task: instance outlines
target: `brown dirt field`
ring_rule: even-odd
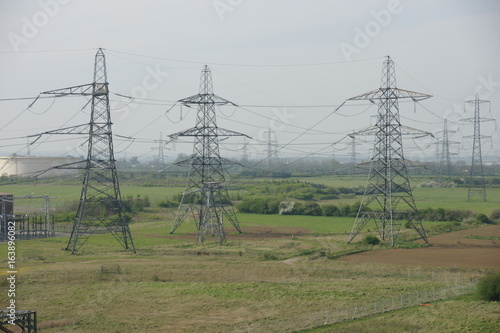
[[[435,236],[428,238],[432,247],[416,249],[399,249],[379,250],[356,254],[343,257],[342,260],[350,262],[362,262],[407,265],[450,267],[482,268],[500,270],[500,241],[493,240],[471,239],[464,238],[468,236],[500,237],[500,225],[494,225],[485,227],[463,230]],[[420,239],[419,243],[424,242]]]

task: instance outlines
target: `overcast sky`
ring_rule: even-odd
[[[92,82],[94,55],[102,47],[106,55],[114,134],[136,138],[133,144],[119,137],[115,138],[116,157],[140,156],[141,160],[153,159],[158,152],[155,140],[194,126],[194,111],[175,106],[164,116],[174,101],[197,94],[202,67],[206,63],[212,70],[215,93],[242,107],[222,107],[217,114],[220,127],[245,133],[255,139],[248,146],[248,154],[255,158],[264,158],[266,148],[260,144],[269,128],[275,133],[281,156],[302,156],[313,153],[317,156],[349,156],[350,147],[345,135],[372,125],[377,109],[368,102],[348,102],[334,114],[335,108],[349,98],[379,87],[384,57],[390,55],[396,64],[397,84],[399,88],[426,93],[435,96],[418,104],[400,103],[402,124],[441,135],[444,119],[449,119],[450,140],[460,142],[451,149],[465,157],[471,155],[471,139],[461,137],[473,134],[473,125],[458,121],[472,116],[471,109],[464,113],[463,101],[473,98],[476,91],[483,100],[491,100],[491,114],[487,104],[482,104],[481,116],[497,120],[483,123],[482,134],[493,138],[483,140],[483,157],[500,159],[500,138],[496,124],[499,120],[500,98],[500,2],[493,0],[352,1],[322,0],[84,0],[0,0],[0,99],[34,97],[44,91]],[[89,112],[85,98],[39,99],[29,110],[30,100],[0,101],[0,155],[27,154],[27,136],[54,129],[89,122]],[[31,155],[79,155],[86,151],[78,146],[84,138],[43,137],[31,147]],[[434,157],[437,147],[430,138],[407,139],[407,155],[420,159]],[[241,156],[243,138],[221,141],[221,155]],[[190,153],[191,143],[168,144],[165,154],[174,158],[179,152]],[[357,150],[367,152],[373,146],[372,138],[359,138]],[[115,94],[136,97],[133,101]]]

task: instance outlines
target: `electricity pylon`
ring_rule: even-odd
[[[194,137],[194,144],[193,153],[188,159],[175,163],[179,165],[188,164],[190,168],[186,187],[184,192],[170,234],[174,233],[188,216],[192,216],[198,230],[198,243],[203,242],[207,231],[218,238],[220,245],[226,241],[223,225],[224,221],[228,221],[241,233],[240,227],[225,184],[225,176],[224,165],[234,164],[234,162],[221,158],[219,150],[219,136],[229,137],[246,135],[222,128],[217,126],[215,108],[222,105],[235,104],[214,94],[213,90],[211,70],[205,65],[201,74],[199,94],[178,101],[188,107],[197,107],[197,117],[195,127],[169,136],[172,141],[180,137]]]
[[[278,154],[277,143],[278,145],[277,139],[276,132],[270,129],[266,130],[263,134],[267,136],[267,157],[268,169],[271,171],[273,167],[277,167],[278,163]]]
[[[391,246],[395,245],[403,220],[413,227],[424,241],[428,242],[425,231],[419,217],[412,193],[403,151],[402,135],[409,134],[420,135],[428,133],[400,125],[400,120],[398,99],[412,99],[414,102],[430,98],[430,95],[396,88],[395,66],[393,60],[388,56],[384,63],[381,84],[380,88],[352,98],[347,100],[368,100],[373,103],[378,102],[378,114],[375,126],[350,135],[363,134],[375,134],[374,154],[371,163],[366,187],[348,242],[350,243],[369,221],[374,221],[380,237],[384,240],[389,239]]]
[[[165,141],[163,139],[163,135],[160,131],[160,138],[158,141],[159,144],[158,149],[158,155],[157,166],[159,170],[161,170],[165,169],[165,165],[164,148]]]
[[[351,164],[349,170],[349,174],[350,176],[354,174],[355,174],[357,165],[357,157],[356,146],[361,145],[358,143],[356,143],[356,139],[355,135],[351,135],[349,136],[351,139]]]
[[[447,181],[451,180],[451,173],[452,175],[451,165],[450,150],[449,148],[450,144],[457,144],[460,142],[449,141],[449,133],[454,133],[455,131],[448,130],[447,124],[447,120],[445,118],[444,123],[441,145],[440,160],[438,177],[438,181],[441,182],[443,179],[443,175],[445,172]]]
[[[75,216],[72,231],[66,249],[74,254],[84,245],[90,236],[100,228],[109,231],[125,249],[136,252],[122,201],[116,169],[113,148],[109,96],[105,57],[103,50],[99,49],[95,56],[94,79],[92,83],[83,85],[43,92],[42,94],[49,94],[59,96],[72,95],[91,96],[91,114],[90,123],[47,132],[42,134],[88,134],[88,152],[86,160],[59,166],[55,168],[78,169],[83,169],[83,184],[78,209]]]
[[[473,136],[464,136],[464,138],[473,138],[473,148],[471,166],[469,174],[468,187],[468,201],[474,201],[477,196],[482,201],[487,201],[486,193],[486,189],[483,170],[481,146],[481,139],[490,137],[488,136],[481,135],[480,126],[481,122],[492,121],[495,119],[491,118],[484,118],[480,117],[480,104],[485,103],[490,103],[490,101],[480,100],[478,94],[476,94],[475,99],[466,101],[465,100],[464,109],[466,104],[474,104],[474,117],[471,118],[461,119],[462,122],[472,122],[474,127],[474,132]]]

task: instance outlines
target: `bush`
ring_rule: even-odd
[[[362,241],[363,244],[372,245],[376,245],[380,244],[380,240],[377,236],[371,235],[366,235]]]
[[[476,291],[478,296],[481,300],[490,301],[500,301],[500,271],[495,272],[495,273],[488,275],[484,277],[478,282]]]
[[[493,220],[500,221],[500,209],[496,208],[498,209],[493,209],[490,215],[490,218]]]
[[[169,200],[163,200],[158,203],[158,206],[164,208],[174,208],[178,206],[179,204],[178,202],[174,202]]]
[[[492,222],[485,214],[481,213],[480,213],[476,216],[476,220],[481,223],[487,224],[491,224]]]

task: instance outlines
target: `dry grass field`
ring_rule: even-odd
[[[355,261],[364,254],[335,258],[335,254],[350,251],[363,251],[371,249],[359,244],[346,245],[345,234],[325,234],[311,233],[307,226],[282,228],[256,224],[247,226],[243,234],[229,233],[227,246],[219,246],[210,240],[204,245],[196,245],[196,233],[191,230],[169,236],[162,222],[145,222],[131,225],[138,251],[136,256],[123,251],[110,235],[94,235],[81,253],[71,255],[62,250],[68,238],[62,237],[18,242],[18,305],[24,309],[37,310],[40,332],[140,332],[258,332],[293,331],[304,317],[391,295],[414,292],[423,288],[436,288],[474,281],[492,269],[485,266],[476,268],[453,264],[444,256],[440,265],[428,265],[416,261],[403,263],[381,262],[372,259]],[[434,330],[427,325],[423,325],[421,317],[433,318],[449,308],[447,304],[472,304],[468,310],[471,327],[498,324],[498,316],[492,316],[499,308],[469,299],[436,302],[433,306],[433,312],[413,308],[322,328],[324,332],[358,331],[371,332],[386,331],[396,319],[394,313],[419,319],[408,324],[406,332],[449,332],[460,331],[455,317],[465,313],[456,313],[444,321],[446,325]],[[388,253],[401,250],[370,251],[363,254]],[[488,228],[473,229],[472,235],[479,235]],[[378,323],[370,330],[362,322]],[[434,248],[406,249],[411,253]],[[5,294],[7,285],[3,282],[0,293]],[[198,255],[204,251],[209,255]],[[387,321],[380,318],[393,318]]]

